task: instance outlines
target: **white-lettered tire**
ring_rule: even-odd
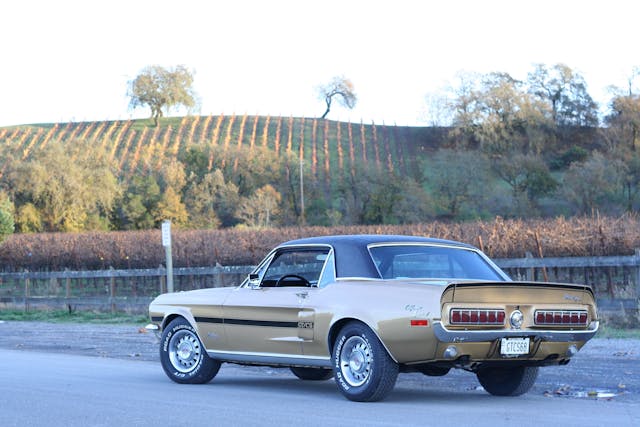
[[[160,358],[162,367],[169,378],[178,383],[187,384],[201,384],[209,382],[219,371],[221,363],[209,357],[194,328],[183,317],[178,317],[170,322],[164,329],[161,337],[160,350]]]
[[[392,359],[375,334],[365,325],[359,322],[350,322],[342,328],[336,338],[333,349],[332,360],[334,367],[334,375],[338,388],[348,400],[364,402],[382,400],[394,389],[399,369],[398,364]]]
[[[322,381],[330,379],[333,375],[333,370],[331,369],[318,368],[304,367],[291,367],[290,369],[295,376],[302,380],[315,381]]]
[[[517,366],[512,368],[487,368],[479,370],[476,374],[480,383],[488,393],[497,396],[518,396],[526,393],[531,389],[535,382],[538,374],[538,367]]]

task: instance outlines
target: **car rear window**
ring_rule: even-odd
[[[382,279],[461,279],[503,281],[504,277],[479,254],[474,251],[461,248],[425,245],[381,245],[368,248]]]

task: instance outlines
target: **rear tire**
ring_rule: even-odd
[[[161,339],[160,352],[161,364],[167,376],[175,382],[183,384],[201,384],[209,382],[219,371],[221,363],[209,357],[194,328],[184,318],[180,317],[170,322],[163,331]]]
[[[316,368],[304,367],[290,367],[290,369],[295,376],[302,380],[315,381],[322,381],[330,379],[333,375],[333,370],[331,369]]]
[[[382,400],[394,389],[399,369],[398,365],[390,356],[375,334],[364,324],[357,322],[352,322],[344,326],[336,338],[333,351],[334,376],[339,389],[348,400],[364,402]]]
[[[478,379],[480,383],[488,393],[497,396],[518,396],[526,393],[531,389],[535,382],[538,374],[538,367],[517,366],[512,368],[487,368],[480,370],[476,373]]]

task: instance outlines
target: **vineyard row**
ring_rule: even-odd
[[[157,127],[150,126],[147,120],[130,121],[72,122],[64,124],[22,126],[0,129],[0,142],[11,150],[16,158],[27,159],[52,142],[72,143],[76,141],[86,141],[102,147],[116,166],[120,175],[129,176],[159,168],[167,161],[192,148],[198,148],[209,156],[209,170],[213,168],[218,160],[225,164],[228,152],[233,148],[248,150],[250,157],[260,148],[273,150],[279,155],[295,156],[303,163],[313,179],[328,182],[332,176],[355,176],[359,168],[395,172],[400,175],[413,175],[417,166],[415,158],[426,139],[424,128],[415,128],[361,123],[357,124],[306,118],[258,116],[240,116],[220,114],[216,116],[186,116],[180,119],[167,119]],[[233,160],[233,171],[238,169],[238,157]],[[217,159],[221,148],[223,159]]]

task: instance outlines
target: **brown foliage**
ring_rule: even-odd
[[[635,249],[640,247],[640,217],[627,215],[618,218],[598,217],[557,218],[550,220],[526,220],[497,218],[493,221],[460,223],[433,222],[413,225],[390,225],[323,227],[302,227],[250,230],[229,229],[221,230],[178,230],[173,232],[173,262],[175,267],[194,267],[217,265],[244,265],[255,264],[272,248],[283,241],[317,235],[346,234],[406,234],[456,240],[483,247],[488,255],[495,258],[511,258],[524,257],[527,251],[538,255],[536,232],[545,256],[600,256],[633,254]],[[128,232],[18,234],[10,236],[0,247],[0,264],[4,271],[37,270],[128,268],[155,268],[165,262],[160,230]]]

